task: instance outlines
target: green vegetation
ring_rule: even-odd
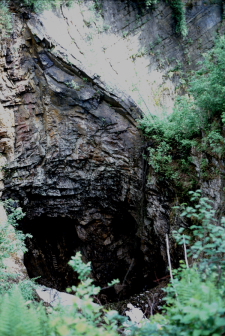
[[[1,206],[4,206],[8,215],[8,221],[1,224],[0,229],[0,267],[4,267],[3,266],[4,259],[10,257],[10,255],[18,251],[24,252],[27,250],[24,242],[26,237],[31,235],[25,235],[20,231],[15,229],[17,226],[17,221],[24,217],[22,210],[19,206],[14,210],[14,200],[8,200],[2,203],[1,201]],[[12,241],[12,236],[14,238]]]
[[[181,228],[173,234],[178,244],[183,245],[185,262],[181,262],[181,267],[173,272],[171,283],[166,290],[166,305],[162,314],[155,315],[138,326],[121,316],[115,311],[107,311],[101,306],[94,302],[93,297],[99,293],[100,288],[95,286],[90,276],[91,268],[90,263],[84,264],[81,259],[81,254],[77,253],[70,262],[71,267],[79,274],[80,283],[77,287],[73,286],[69,291],[75,293],[73,305],[64,307],[60,305],[56,308],[46,308],[34,301],[26,301],[18,287],[14,285],[10,292],[0,294],[0,335],[9,336],[15,335],[36,336],[117,336],[121,334],[132,336],[147,336],[151,335],[160,336],[219,336],[225,334],[225,257],[225,218],[218,220],[210,202],[207,198],[201,197],[201,193],[198,189],[196,192],[191,192],[191,205],[187,206],[176,207],[175,211],[182,212],[182,216],[192,221],[190,227]]]
[[[71,6],[74,2],[74,0],[20,0],[19,2],[25,5],[30,7],[35,11],[37,12],[42,11],[45,9],[50,9],[56,7],[58,7],[62,5],[66,5]]]
[[[224,137],[224,105],[225,77],[224,73],[225,63],[225,36],[218,38],[214,49],[205,55],[205,61],[201,64],[201,68],[192,78],[189,91],[184,97],[178,98],[172,115],[161,117],[147,115],[140,123],[143,130],[151,141],[148,160],[158,177],[171,183],[180,191],[182,186],[185,190],[185,194],[198,183],[199,178],[196,173],[196,169],[193,163],[197,158],[200,162],[200,169],[198,173],[202,179],[209,178],[218,172],[212,164],[212,157],[217,160],[223,159],[225,154]],[[201,192],[191,192],[191,206],[179,207],[180,212],[183,208],[182,216],[187,218],[186,225],[174,234],[177,242],[183,245],[186,263],[181,264],[181,268],[173,272],[173,278],[170,285],[167,289],[166,305],[163,315],[157,315],[151,319],[151,323],[147,323],[141,330],[137,330],[137,335],[186,336],[211,335],[217,336],[225,334],[225,325],[224,320],[225,306],[224,302],[225,294],[224,282],[225,278],[225,246],[224,242],[225,236],[225,218],[217,219],[211,203],[207,198],[201,197]]]
[[[176,31],[182,35],[184,37],[188,34],[188,30],[186,21],[185,12],[185,3],[181,0],[169,0],[169,3],[173,11],[174,17],[176,21]]]
[[[196,187],[198,179],[195,172],[195,167],[193,163],[195,158],[201,156],[203,161],[204,173],[205,178],[208,170],[208,177],[213,174],[214,169],[207,156],[214,157],[218,159],[223,158],[225,152],[223,131],[225,103],[224,97],[225,83],[225,40],[224,36],[218,39],[214,49],[207,53],[204,61],[201,65],[201,69],[191,78],[189,92],[184,96],[177,99],[173,113],[168,116],[160,117],[149,114],[144,117],[140,122],[140,126],[143,130],[145,135],[152,140],[152,144],[149,150],[149,162],[161,179],[166,179],[178,186],[190,190]],[[194,149],[195,155],[192,154]]]
[[[19,206],[15,208],[16,202],[12,200],[8,200],[4,202],[1,202],[1,206],[2,206],[6,209],[8,219],[5,223],[3,219],[0,225],[0,296],[7,292],[13,291],[15,282],[19,282],[18,281],[20,274],[12,274],[7,272],[4,262],[6,258],[8,258],[17,253],[26,252],[27,250],[25,245],[25,241],[26,237],[32,237],[28,234],[25,234],[21,231],[17,229],[17,221],[23,218],[24,214]],[[20,282],[19,287],[22,293],[23,297],[27,300],[33,299],[34,294],[34,290],[36,286],[34,280],[25,280]]]
[[[0,317],[1,321],[0,328],[0,335],[9,336],[15,335],[32,336],[42,336],[47,335],[48,324],[46,323],[47,317],[43,307],[39,306],[37,308],[25,301],[18,288],[14,288],[12,292],[9,294],[4,295],[1,299],[0,308]]]
[[[101,289],[95,286],[90,276],[91,268],[90,263],[84,264],[79,253],[70,261],[70,265],[79,275],[80,285],[72,287],[69,291],[75,293],[73,306],[69,307],[46,308],[33,299],[33,282],[24,281],[15,286],[15,276],[7,273],[4,264],[5,258],[18,251],[27,251],[24,242],[26,236],[22,232],[12,229],[17,227],[17,221],[23,217],[22,209],[15,207],[15,202],[10,200],[4,203],[8,214],[8,221],[0,226],[0,335],[7,336],[17,335],[32,336],[115,336],[122,334],[133,336],[203,336],[219,336],[225,334],[225,218],[217,219],[211,203],[207,198],[201,197],[201,191],[191,192],[191,205],[184,205],[174,210],[182,212],[181,216],[187,219],[185,226],[174,232],[175,239],[184,249],[184,261],[178,270],[174,270],[170,285],[167,289],[166,304],[163,314],[152,317],[140,326],[129,323],[115,311],[108,312],[101,306],[94,302],[94,297]],[[201,156],[200,173],[202,178],[208,178],[212,173],[210,157],[218,159],[224,158],[225,150],[224,142],[225,104],[224,94],[225,90],[225,38],[221,37],[212,51],[207,54],[201,68],[192,78],[189,92],[183,97],[178,98],[172,115],[161,117],[149,115],[140,121],[140,126],[151,142],[148,161],[160,178],[188,190],[197,185],[199,177],[196,176],[194,162],[195,157]],[[24,0],[25,4],[41,10],[46,6],[58,5],[66,2],[60,1],[44,1]],[[173,1],[173,5],[179,18],[180,30],[185,32],[184,11],[180,1]],[[2,1],[0,8],[9,22],[7,1]],[[156,5],[156,0],[146,0],[146,5]],[[68,86],[78,90],[76,83],[68,82]],[[5,24],[0,20],[1,27]],[[7,30],[11,30],[9,23]]]
[[[92,336],[118,336],[119,326],[124,321],[124,317],[118,315],[116,311],[106,312],[103,307],[95,303],[93,297],[99,293],[100,288],[95,286],[90,276],[91,268],[90,263],[84,264],[81,259],[81,254],[77,253],[70,262],[71,267],[79,274],[80,283],[77,287],[73,286],[68,292],[75,292],[74,301],[73,306],[64,307],[60,305],[55,309],[50,308],[46,309],[42,304],[38,303],[34,300],[34,282],[30,280],[26,280],[18,282],[17,275],[8,274],[4,265],[4,260],[10,256],[18,252],[26,252],[25,242],[25,238],[30,235],[25,235],[20,231],[13,229],[17,227],[17,221],[24,217],[21,207],[17,207],[17,203],[12,200],[8,200],[3,203],[8,215],[8,220],[5,224],[3,220],[0,227],[0,296],[0,336],[22,336],[61,336],[68,335],[81,336],[85,335]],[[110,286],[114,285],[115,281],[108,285]]]
[[[28,7],[36,12],[40,12],[44,10],[45,9],[49,9],[61,6],[61,5],[65,5],[70,6],[74,3],[74,0],[14,0],[16,1],[8,0],[0,0],[0,23],[1,37],[8,37],[11,32],[12,32],[13,28],[13,17],[11,13],[10,12],[10,4],[14,3],[14,4],[27,6]]]
[[[156,5],[157,4],[159,0],[145,0],[146,7],[150,7]]]
[[[176,23],[176,31],[182,35],[184,37],[186,36],[188,32],[185,14],[185,4],[183,0],[167,0],[173,11],[173,13]],[[147,8],[152,7],[154,6],[154,8],[159,1],[160,0],[145,0],[145,4]]]
[[[63,5],[72,6],[76,0],[15,0],[14,3],[15,4],[27,6],[36,12],[40,12],[45,9],[49,9],[62,6]],[[187,27],[185,15],[185,3],[181,0],[167,0],[173,10],[174,18],[176,22],[176,31],[184,37],[186,36],[188,32]],[[0,0],[0,29],[5,31],[4,37],[5,36],[12,31],[13,27],[13,21],[11,13],[10,15],[9,7],[13,0]],[[93,7],[95,11],[102,15],[102,0],[94,0]],[[145,8],[155,7],[160,0],[145,0]]]
[[[0,30],[3,36],[7,36],[12,30],[13,26],[12,21],[12,17],[9,10],[9,6],[8,2],[4,1],[3,1],[1,2],[0,3]]]
[[[67,84],[66,85],[70,88],[75,90],[78,91],[83,87],[83,85],[79,85],[79,84],[73,81],[69,81],[65,83]]]
[[[225,329],[225,321],[224,317],[225,309],[225,288],[224,284],[225,276],[225,218],[217,220],[210,201],[206,197],[201,197],[201,193],[198,189],[196,192],[191,192],[191,201],[193,205],[179,208],[179,210],[183,210],[181,216],[186,217],[192,220],[192,224],[189,229],[182,228],[174,234],[178,243],[184,246],[184,253],[186,256],[186,263],[181,263],[181,267],[173,272],[173,278],[170,285],[167,289],[166,306],[162,315],[156,315],[150,319],[150,322],[145,324],[142,329],[137,329],[135,335],[142,336],[148,335],[173,336],[193,336],[212,335],[217,336],[224,335]]]
[[[93,295],[97,295],[100,289],[93,285],[93,281],[89,276],[91,270],[90,263],[86,264],[82,263],[80,253],[78,253],[72,259],[70,264],[79,274],[80,283],[77,287],[73,286],[71,290],[77,293],[74,297],[74,302],[73,306],[63,307],[59,305],[56,309],[50,309],[46,310],[42,305],[30,301],[26,302],[19,289],[16,285],[11,292],[1,296],[0,304],[0,317],[1,321],[0,328],[0,335],[9,336],[15,335],[32,336],[36,335],[43,336],[65,336],[67,335],[82,336],[86,335],[91,336],[118,336],[119,326],[125,319],[115,311],[106,312],[103,307],[93,302]]]

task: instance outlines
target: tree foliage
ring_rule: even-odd
[[[170,285],[167,289],[166,304],[163,315],[157,315],[153,317],[141,328],[135,330],[135,335],[142,336],[152,335],[167,336],[220,336],[225,334],[225,288],[224,284],[225,276],[225,264],[224,260],[225,252],[225,217],[220,220],[215,218],[215,212],[209,199],[201,196],[200,190],[190,193],[192,205],[181,206],[179,211],[182,211],[182,217],[192,218],[192,224],[189,229],[183,228],[173,234],[179,243],[184,245],[184,237],[187,244],[187,251],[189,258],[189,264],[181,263],[180,269],[172,271],[174,278]]]
[[[197,151],[207,153],[218,158],[222,158],[225,152],[223,132],[223,127],[225,119],[225,101],[224,97],[225,91],[225,37],[221,36],[217,41],[214,48],[205,55],[204,60],[201,64],[201,69],[194,74],[190,80],[190,88],[186,95],[177,98],[174,110],[172,114],[161,117],[148,114],[140,122],[140,126],[143,130],[145,135],[153,140],[152,145],[149,149],[149,163],[162,178],[166,178],[174,181],[178,181],[177,176],[181,178],[183,166],[189,174],[187,163],[190,169],[192,164],[191,153],[191,149],[195,147]],[[194,173],[192,168],[189,175],[193,177]],[[165,165],[161,164],[162,154]],[[171,162],[170,166],[166,165],[166,162]]]

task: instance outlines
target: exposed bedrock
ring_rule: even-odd
[[[11,58],[6,61],[7,70],[14,82],[20,82],[19,88],[15,93],[16,103],[14,107],[15,125],[15,157],[8,165],[5,177],[5,187],[4,196],[18,199],[27,216],[21,223],[22,231],[31,233],[34,237],[28,240],[29,251],[25,256],[25,264],[31,277],[41,276],[40,283],[62,290],[76,281],[76,277],[67,264],[76,251],[81,250],[85,259],[92,262],[93,276],[102,287],[115,278],[119,278],[121,283],[117,288],[117,293],[120,299],[151,285],[156,277],[160,277],[165,271],[164,261],[155,247],[154,253],[155,257],[146,262],[141,246],[140,228],[143,218],[144,188],[145,184],[143,152],[143,139],[141,133],[137,127],[136,118],[142,115],[130,97],[126,96],[122,99],[108,92],[74,67],[53,56],[29,35],[25,41],[30,46],[29,53],[27,47],[15,60],[17,67]]]
[[[172,107],[179,76],[176,66],[178,60],[183,62],[184,69],[190,70],[185,51],[189,47],[191,60],[201,58],[201,53],[212,46],[216,30],[220,28],[221,17],[221,4],[205,5],[199,0],[200,5],[189,10],[192,20],[189,28],[193,41],[184,40],[185,49],[180,38],[172,29],[173,23],[171,10],[165,1],[155,11],[150,11],[143,17],[135,19],[138,14],[136,7],[125,1],[104,1],[102,9],[106,11],[104,20],[109,21],[111,28],[96,32],[96,24],[92,23],[93,11],[87,24],[88,4],[92,1],[85,1],[79,6],[77,2],[74,10],[78,19],[83,15],[82,21],[73,22],[73,12],[65,8],[59,13],[45,13],[39,17],[32,14],[27,22],[15,17],[16,26],[12,39],[1,44],[0,77],[1,94],[0,101],[3,106],[0,110],[0,149],[3,163],[7,158],[8,164],[4,179],[5,187],[3,197],[18,199],[26,214],[21,223],[22,231],[32,233],[33,237],[27,241],[29,250],[25,257],[25,264],[31,277],[42,276],[38,281],[47,286],[63,290],[69,285],[77,283],[77,277],[67,265],[72,255],[81,250],[85,261],[92,261],[92,274],[98,284],[105,288],[112,279],[119,278],[121,283],[113,289],[105,289],[106,300],[121,299],[155,285],[159,279],[167,275],[167,259],[165,245],[165,234],[170,232],[170,210],[174,195],[167,185],[159,186],[153,173],[148,180],[149,169],[143,157],[146,147],[145,141],[137,125],[137,120],[142,114],[136,103],[141,96],[143,86],[148,85],[140,106],[164,106],[166,102]],[[200,36],[204,42],[203,49],[197,50],[192,45],[198,44]],[[198,22],[202,23],[198,38],[194,38],[195,28]],[[172,261],[175,265],[180,256],[171,252]],[[162,55],[165,67],[158,65],[162,60],[158,58],[156,50]],[[92,28],[93,41],[86,39]],[[150,83],[141,75],[146,70]],[[140,65],[141,76],[136,73]],[[56,32],[57,23],[62,29]],[[135,50],[128,50],[132,43]],[[115,19],[117,8],[119,16]],[[98,20],[102,24],[102,15]],[[126,28],[129,34],[126,40]],[[149,45],[148,33],[151,37]],[[164,29],[164,23],[169,30]]]

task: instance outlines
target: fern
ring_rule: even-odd
[[[11,294],[6,294],[3,298],[0,305],[0,336],[45,336],[48,328],[45,311],[40,306],[36,310],[32,305],[30,308],[23,298],[18,288],[15,288]]]

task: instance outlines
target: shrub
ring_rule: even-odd
[[[225,36],[221,36],[216,42],[215,47],[205,55],[204,60],[201,64],[202,66],[201,68],[194,77],[191,84],[190,92],[194,98],[197,105],[201,110],[201,113],[207,116],[222,115],[220,114],[224,111],[225,105],[224,95],[225,89]]]
[[[225,262],[224,258],[225,250],[225,217],[220,220],[216,219],[214,210],[209,199],[202,197],[198,189],[196,192],[191,192],[191,201],[195,203],[193,206],[186,206],[180,209],[183,217],[191,218],[194,223],[190,228],[190,235],[184,234],[187,229],[181,229],[174,234],[179,244],[184,244],[184,238],[189,247],[187,252],[192,261],[192,265],[182,263],[180,269],[173,271],[174,278],[170,285],[166,290],[167,294],[166,299],[167,304],[164,310],[165,315],[157,315],[144,325],[141,329],[135,328],[135,335],[142,336],[152,335],[171,336],[217,336],[224,335],[225,331],[225,287],[224,283],[225,277]]]
[[[185,5],[184,1],[180,0],[170,0],[169,2],[171,7],[173,11],[176,22],[176,31],[182,35],[184,37],[188,34],[188,30],[187,25],[185,14]]]
[[[190,165],[186,175],[190,177],[194,184],[196,179],[194,176],[195,173],[190,159],[192,147],[196,147],[197,151],[207,153],[221,159],[225,154],[224,146],[223,125],[225,120],[224,115],[225,101],[224,97],[225,87],[225,77],[224,73],[225,65],[225,37],[221,36],[217,41],[214,49],[205,55],[205,59],[200,70],[191,78],[189,91],[185,96],[177,98],[173,113],[162,117],[147,115],[139,122],[144,134],[152,139],[152,144],[149,150],[149,162],[161,178],[167,179],[177,184],[177,176],[174,172],[180,175],[180,180],[185,180],[182,176],[182,169],[184,161]],[[170,169],[165,165],[166,161],[170,162]],[[159,161],[162,159],[162,153],[164,157],[164,163]]]
[[[8,293],[14,290],[14,285],[19,282],[20,274],[12,274],[8,272],[4,264],[5,258],[13,257],[13,254],[15,254],[28,251],[26,247],[25,242],[26,237],[32,237],[28,234],[23,234],[23,231],[17,230],[18,220],[22,219],[25,215],[20,207],[16,206],[16,202],[10,199],[0,203],[7,212],[7,221],[1,223],[0,228],[0,295],[4,295],[7,291]],[[19,286],[21,290],[23,297],[27,300],[31,300],[34,296],[34,290],[36,287],[34,280],[23,280],[25,281],[20,281]]]
[[[173,13],[176,23],[176,32],[180,33],[184,38],[187,35],[188,31],[185,14],[185,5],[184,1],[180,0],[167,0],[170,5],[172,9]],[[154,6],[160,1],[158,0],[145,0],[145,4],[147,8]]]
[[[187,253],[193,261],[191,265],[183,263],[178,270],[173,271],[173,280],[171,284],[166,290],[167,294],[166,299],[167,304],[162,315],[157,315],[148,320],[144,321],[142,326],[137,327],[131,323],[124,324],[124,318],[115,311],[108,312],[93,301],[93,296],[97,294],[100,288],[94,286],[93,281],[89,276],[91,269],[90,263],[84,264],[81,259],[81,254],[77,253],[69,263],[79,275],[80,283],[77,287],[73,286],[71,290],[75,292],[74,303],[72,307],[63,307],[59,305],[56,309],[48,309],[48,315],[42,306],[25,301],[18,288],[14,288],[9,294],[0,297],[0,335],[49,336],[117,336],[122,332],[130,336],[203,336],[219,336],[225,334],[225,287],[224,283],[225,277],[225,264],[224,260],[225,246],[225,218],[219,220],[215,218],[215,213],[209,200],[201,195],[200,190],[195,192],[191,192],[191,201],[193,205],[181,207],[183,217],[191,219],[193,223],[190,228],[180,229],[175,235],[177,242],[183,244],[184,238],[187,245]]]
[[[106,312],[104,309],[93,301],[93,296],[101,290],[93,285],[93,280],[89,278],[90,268],[90,263],[84,264],[81,260],[81,254],[77,253],[71,260],[70,265],[78,272],[81,282],[77,287],[73,286],[72,289],[76,294],[73,306],[59,306],[55,309],[49,309],[47,315],[45,309],[39,304],[34,304],[30,301],[26,302],[21,293],[18,287],[14,288],[10,293],[1,297],[0,304],[0,335],[9,336],[15,335],[32,336],[111,336],[118,336],[117,330],[119,329],[118,324],[123,322],[124,318],[115,311]]]
[[[15,201],[9,199],[9,200],[0,203],[5,207],[8,216],[8,220],[4,223],[1,224],[0,229],[0,267],[4,267],[3,263],[4,259],[10,257],[11,254],[18,252],[24,252],[27,250],[25,245],[25,241],[26,237],[32,237],[28,234],[23,234],[23,232],[19,230],[15,230],[17,226],[17,221],[24,217],[25,215],[20,207],[14,207]]]

